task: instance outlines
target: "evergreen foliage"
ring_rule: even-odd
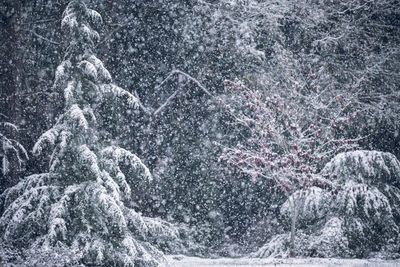
[[[400,236],[400,208],[400,192],[399,188],[400,176],[400,163],[392,154],[374,151],[358,151],[342,153],[332,159],[320,173],[337,185],[332,188],[311,187],[307,192],[300,205],[298,219],[299,223],[295,249],[298,255],[316,257],[349,257],[366,258],[370,257],[397,258],[400,254],[399,240]],[[258,257],[279,256],[284,257],[288,255],[287,232],[275,236],[254,254]],[[281,217],[290,217],[290,199],[281,206]]]
[[[24,162],[29,158],[27,152],[23,146],[16,140],[12,137],[18,132],[17,126],[11,123],[7,122],[0,122],[1,131],[0,134],[0,139],[2,147],[0,154],[1,160],[1,167],[0,167],[2,175],[5,176],[11,171],[11,167],[12,163],[10,158],[14,158],[16,166],[21,169]]]
[[[27,160],[29,159],[28,154],[23,145],[17,140],[18,128],[15,124],[8,122],[4,121],[0,121],[0,142],[1,146],[0,153],[0,194],[7,188],[13,185],[18,176],[21,172]],[[0,113],[0,117],[5,115]]]
[[[2,245],[20,249],[31,258],[30,253],[38,253],[49,261],[41,264],[60,265],[65,261],[50,256],[66,252],[73,254],[72,261],[87,265],[116,266],[159,266],[165,264],[163,254],[146,241],[148,237],[160,232],[172,233],[169,227],[160,228],[160,222],[143,217],[125,204],[132,194],[130,183],[134,184],[138,180],[151,180],[150,172],[136,155],[114,145],[100,129],[101,116],[99,108],[101,103],[111,99],[121,105],[126,104],[127,108],[137,108],[137,99],[126,91],[112,84],[110,75],[101,62],[93,53],[94,46],[99,37],[93,27],[101,22],[101,16],[80,0],[73,0],[68,5],[64,13],[61,25],[65,34],[66,50],[64,60],[56,70],[54,89],[64,96],[65,110],[54,126],[40,137],[33,148],[35,155],[50,154],[48,173],[30,175],[15,186],[8,189],[1,196],[1,207],[0,232]],[[25,261],[26,266],[34,263]]]

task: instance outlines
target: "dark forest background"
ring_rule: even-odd
[[[362,118],[342,129],[340,134],[353,137],[367,136],[360,148],[390,152],[400,158],[400,2],[395,0],[370,1],[362,0],[347,1],[309,0],[266,1],[260,0],[238,1],[217,0],[173,1],[135,1],[131,0],[109,1],[90,1],[89,5],[103,16],[104,26],[98,30],[102,40],[96,45],[97,52],[117,84],[138,96],[144,108],[125,117],[110,117],[110,130],[124,148],[134,151],[150,169],[155,179],[144,194],[133,197],[134,205],[144,214],[196,226],[200,241],[209,246],[219,246],[226,243],[245,244],[249,247],[258,246],[271,237],[270,229],[280,229],[276,208],[284,199],[267,194],[268,181],[254,182],[219,163],[220,148],[213,145],[214,141],[237,143],[244,134],[233,128],[217,103],[219,98],[224,96],[224,81],[238,78],[252,88],[281,91],[295,83],[307,90],[329,90],[332,95],[351,95],[354,103]],[[0,120],[15,123],[20,129],[16,138],[29,152],[38,137],[52,125],[63,108],[62,96],[53,91],[54,71],[62,59],[64,49],[60,28],[62,13],[69,1],[40,0],[28,1],[3,0],[0,7]],[[16,168],[1,178],[1,191],[14,184],[27,175],[41,172],[47,165],[46,159],[31,157],[22,169]]]

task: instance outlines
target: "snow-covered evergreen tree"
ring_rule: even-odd
[[[295,249],[297,254],[304,256],[323,257],[381,257],[396,258],[400,256],[400,248],[399,244],[400,236],[400,163],[393,154],[374,151],[359,151],[342,153],[333,158],[320,173],[337,185],[331,188],[312,187],[307,191],[300,204],[298,215],[298,222],[299,228]],[[259,257],[278,256],[288,256],[288,246],[287,240],[289,233],[275,235],[266,245],[259,249],[255,255]],[[290,218],[290,200],[281,206],[281,216]],[[295,194],[301,194],[298,190]]]
[[[0,238],[4,248],[1,254],[6,254],[5,247],[22,249],[25,259],[25,264],[31,266],[41,265],[54,266],[78,265],[115,266],[159,266],[165,264],[163,254],[146,241],[153,235],[162,235],[168,227],[157,221],[142,216],[126,205],[132,193],[130,185],[138,181],[151,179],[150,172],[136,155],[115,145],[105,131],[101,122],[106,122],[100,111],[111,112],[119,106],[125,104],[129,108],[135,108],[138,104],[136,98],[128,92],[112,84],[110,74],[93,52],[94,44],[100,37],[92,27],[102,22],[100,14],[88,7],[83,0],[73,0],[68,5],[63,15],[62,28],[65,34],[66,50],[64,60],[56,70],[54,87],[65,98],[65,111],[58,119],[55,125],[41,136],[33,148],[34,155],[50,154],[48,172],[27,177],[15,186],[5,191],[1,196]],[[9,261],[5,255],[3,261]]]

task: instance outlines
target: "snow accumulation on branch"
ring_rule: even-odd
[[[167,100],[161,105],[160,106],[156,111],[154,111],[153,115],[155,116],[163,110],[172,100],[177,95],[180,90],[179,88],[178,90],[177,90],[167,98]]]
[[[358,151],[342,153],[338,155],[326,165],[321,174],[333,174],[344,179],[352,177],[351,178],[361,182],[366,182],[365,178],[375,177],[384,179],[386,177],[396,177],[400,180],[400,163],[395,156],[389,153],[385,153],[376,151],[370,151],[360,150]]]
[[[174,70],[169,73],[169,74],[155,89],[154,91],[159,91],[163,85],[175,75],[181,75],[183,76],[194,83],[199,88],[208,95],[212,97],[214,97],[213,96],[210,91],[203,86],[198,80],[194,78],[190,75],[180,70]],[[153,116],[155,116],[161,112],[164,108],[168,106],[168,105],[174,97],[175,98],[178,93],[181,89],[182,88],[179,88],[175,91],[169,96],[165,102],[161,105],[153,112]]]
[[[146,114],[151,115],[151,110],[149,108],[145,107],[141,101],[139,96],[136,90],[133,93],[134,97],[135,96],[137,100],[137,102],[139,106]]]
[[[0,169],[0,173],[6,176],[12,169],[12,165],[13,161],[17,165],[19,170],[21,170],[24,162],[29,159],[28,153],[25,149],[14,137],[18,133],[19,129],[15,124],[8,122],[0,122],[0,158],[1,162]]]
[[[8,122],[0,122],[0,127],[4,128],[5,129],[9,129],[13,131],[18,132],[18,128],[15,124]]]
[[[298,232],[295,250],[298,255],[318,257],[370,257],[378,255],[383,258],[387,255],[397,255],[398,248],[400,208],[400,190],[398,186],[400,179],[400,163],[393,154],[375,151],[359,150],[355,151],[340,153],[329,162],[321,172],[326,179],[335,181],[335,187],[331,188],[312,187],[306,192],[299,190],[293,193],[281,207],[280,212],[284,218],[291,216],[291,203],[296,195],[303,194],[298,203]],[[253,255],[257,257],[286,257],[288,253],[287,247],[288,233],[275,236]]]
[[[137,172],[142,179],[150,181],[153,179],[150,172],[146,165],[144,165],[140,159],[134,154],[129,151],[119,147],[114,146],[110,146],[105,148],[101,152],[101,154],[104,159],[108,159],[113,161],[113,165],[116,166],[125,164]]]
[[[111,84],[104,84],[100,86],[103,92],[109,95],[114,99],[118,101],[122,101],[130,108],[136,109],[135,108],[139,107],[139,104],[137,99],[134,95],[123,89],[115,85]]]
[[[207,94],[210,96],[212,96],[212,95],[198,80],[194,78],[190,75],[180,70],[176,70],[178,69],[171,71],[167,77],[155,88],[155,91],[158,91],[172,76],[176,75],[176,74],[185,76],[187,78],[192,81],[201,89]]]

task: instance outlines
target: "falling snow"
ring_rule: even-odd
[[[6,0],[0,4],[0,182],[0,266],[276,266],[395,266],[400,265],[400,63],[400,8],[397,0],[366,1],[256,0],[133,1],[53,0],[16,1]]]

